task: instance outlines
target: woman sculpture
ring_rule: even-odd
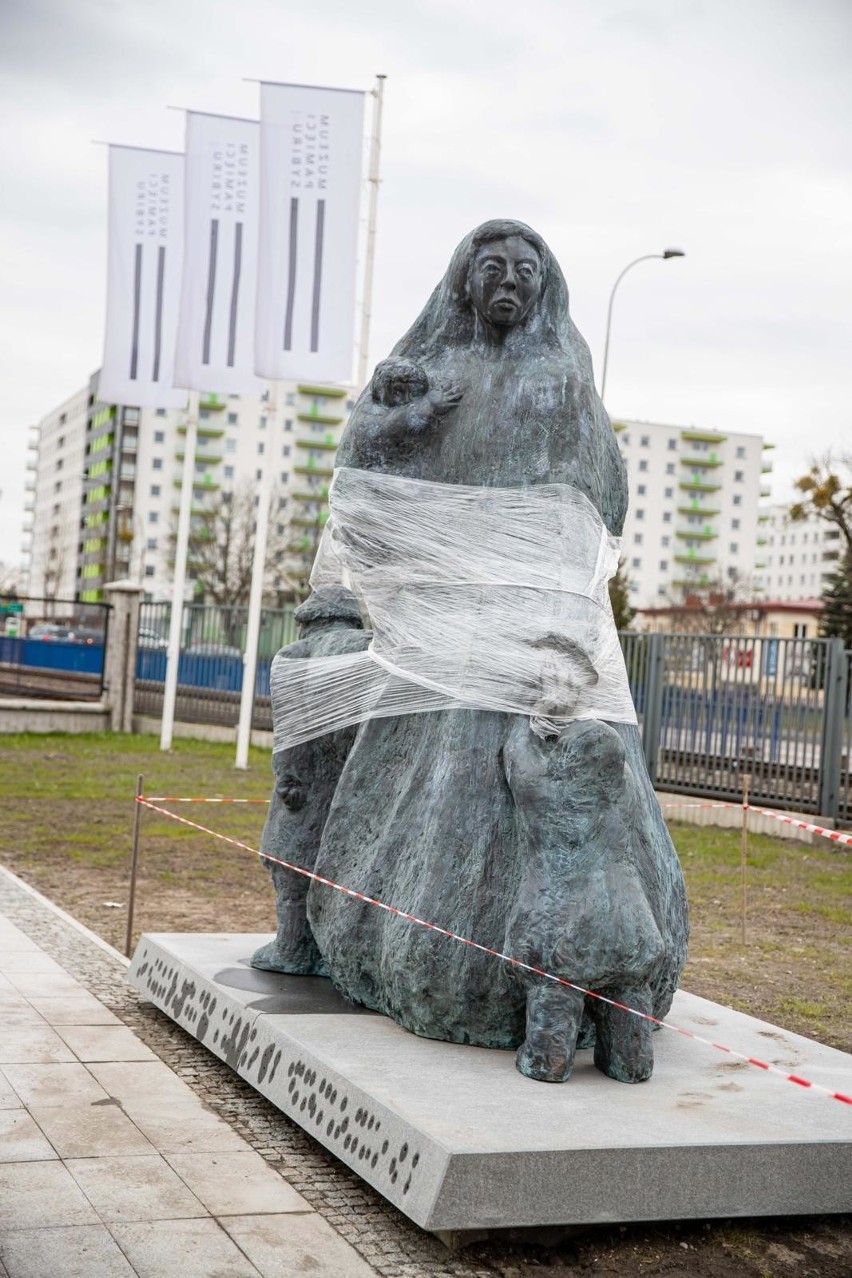
[[[316,862],[317,873],[658,1018],[667,1011],[685,958],[686,912],[680,868],[645,769],[637,726],[586,719],[532,732],[530,717],[477,708],[456,708],[370,719],[360,724],[330,806]],[[589,351],[569,317],[567,289],[561,271],[541,237],[519,222],[492,221],[468,234],[419,318],[374,376],[352,413],[338,452],[339,467],[440,484],[505,490],[557,484],[581,491],[614,537],[620,536],[627,505],[626,475],[613,432],[594,389]],[[314,883],[308,892],[308,916],[325,968],[340,991],[421,1035],[487,1047],[518,1048],[517,1066],[530,1077],[561,1082],[570,1075],[575,1048],[597,1041],[595,1062],[606,1074],[637,1082],[652,1070],[649,1023]],[[560,657],[577,645],[568,633],[546,635]],[[573,664],[596,678],[587,655]]]

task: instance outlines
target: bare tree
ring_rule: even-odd
[[[732,568],[726,572],[721,572],[704,586],[692,588],[684,592],[683,601],[671,606],[676,610],[677,628],[684,633],[697,634],[736,634],[742,632],[746,622],[755,620],[753,616],[745,616],[753,610],[748,605],[758,612],[761,604],[755,601],[755,590],[752,578]]]
[[[801,498],[791,505],[789,512],[792,521],[801,521],[813,515],[838,529],[846,543],[843,558],[852,561],[852,452],[844,452],[837,457],[829,451],[820,458],[814,459],[807,473],[796,480],[794,486],[802,494]]]

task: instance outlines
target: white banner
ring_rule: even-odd
[[[353,374],[357,247],[360,214],[364,92],[263,83],[261,87],[261,196],[255,358],[255,370],[261,377],[351,383]]]
[[[257,245],[259,184],[260,126],[254,121],[189,111],[186,119],[185,228],[182,284],[175,359],[175,384],[196,390],[223,393],[259,393],[263,383],[254,373],[254,327],[257,281]]]
[[[186,403],[186,392],[173,387],[174,354],[183,243],[183,154],[119,146],[109,146],[109,191],[107,303],[104,351],[98,394],[103,402],[133,406],[180,407]]]

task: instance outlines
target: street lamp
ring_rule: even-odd
[[[614,297],[619,284],[629,270],[642,261],[654,259],[666,260],[686,256],[683,250],[672,248],[667,248],[660,254],[652,254],[644,255],[630,262],[621,272],[615,281],[610,296],[608,310],[600,394],[603,401],[605,392],[612,313]]]

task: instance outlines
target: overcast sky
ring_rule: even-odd
[[[852,2],[839,0],[310,0],[2,0],[0,7],[0,137],[2,141],[0,296],[0,561],[18,562],[27,427],[80,387],[101,361],[106,259],[106,153],[92,138],[181,150],[184,118],[166,104],[255,117],[259,90],[247,78],[371,88],[376,72],[388,74],[371,359],[380,359],[420,309],[462,235],[487,217],[516,217],[533,225],[555,250],[570,286],[573,314],[600,368],[608,293],[621,267],[638,255],[681,246],[685,259],[642,263],[623,281],[615,308],[606,399],[610,415],[759,433],[776,444],[774,495],[783,500],[812,453],[852,441]]]

